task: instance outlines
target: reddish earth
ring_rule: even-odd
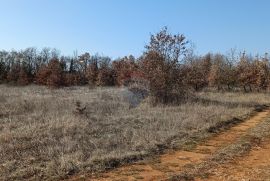
[[[223,181],[221,180],[237,181],[241,180],[242,181],[252,180],[257,181],[262,180],[260,181],[270,180],[270,140],[268,140],[263,142],[263,143],[260,147],[256,147],[246,156],[239,159],[233,161],[227,164],[221,165],[212,172],[213,176],[212,176],[206,180],[209,180],[214,181],[218,180]]]
[[[224,132],[221,133],[200,144],[196,148],[191,151],[185,151],[181,150],[177,151],[172,151],[157,157],[155,160],[144,162],[135,163],[131,165],[120,167],[102,174],[97,177],[81,178],[83,177],[74,177],[70,179],[72,180],[111,181],[115,180],[120,181],[148,180],[147,181],[165,180],[171,176],[175,175],[183,170],[184,166],[199,163],[208,158],[218,150],[233,143],[247,132],[250,128],[254,127],[268,116],[269,116],[269,110],[260,112],[254,116]],[[247,177],[247,173],[256,176],[256,169],[262,167],[267,167],[270,172],[270,146],[266,144],[263,148],[259,148],[253,150],[248,158],[237,162],[237,165],[225,165],[215,170],[215,175],[210,179],[215,180],[229,179],[231,178],[237,180]],[[234,175],[234,177],[229,177],[230,175]]]

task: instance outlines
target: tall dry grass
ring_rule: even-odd
[[[127,89],[115,88],[102,88],[90,89],[86,87],[76,87],[52,90],[37,86],[19,87],[8,87],[0,84],[0,180],[56,180],[78,172],[93,172],[100,171],[137,158],[160,150],[163,145],[176,144],[175,139],[182,141],[193,135],[206,133],[208,128],[223,121],[249,113],[256,104],[269,104],[270,95],[261,93],[244,94],[240,93],[219,93],[203,92],[198,94],[196,101],[190,101],[178,106],[161,106],[151,107],[145,100],[136,107],[132,106],[133,102],[138,102]],[[78,102],[84,109],[78,113]]]

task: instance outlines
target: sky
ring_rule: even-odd
[[[270,15],[269,11],[270,5],[270,0],[0,0],[0,49],[9,50],[13,49],[18,50],[30,47],[35,47],[39,49],[46,47],[56,48],[60,50],[62,54],[68,55],[72,55],[76,49],[79,53],[89,52],[91,55],[97,53],[115,58],[131,54],[137,57],[141,55],[144,50],[145,45],[149,42],[150,34],[157,33],[162,27],[167,26],[170,32],[183,34],[194,44],[196,53],[200,55],[210,52],[226,53],[232,48],[236,48],[240,51],[244,50],[253,54],[263,54],[270,51]]]

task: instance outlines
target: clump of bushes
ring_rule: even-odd
[[[154,103],[161,103],[165,104],[172,103],[177,103],[186,97],[188,88],[184,81],[182,74],[182,68],[180,61],[187,51],[187,47],[188,42],[184,35],[179,34],[175,35],[168,33],[167,28],[165,28],[155,35],[151,35],[151,39],[149,45],[146,46],[146,51],[141,59],[140,64],[140,68],[145,74],[146,78],[149,82],[150,92]]]
[[[43,65],[39,70],[37,73],[36,80],[38,84],[47,85],[45,86],[52,87],[56,87],[63,86],[64,84],[64,72],[63,67],[65,67],[61,64],[64,64],[57,59],[55,58],[49,61],[48,65]]]

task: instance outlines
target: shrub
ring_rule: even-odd
[[[185,82],[190,86],[196,91],[200,90],[208,85],[208,80],[207,78],[210,72],[211,64],[211,59],[210,55],[205,56],[207,57],[200,58],[196,58],[192,59],[187,63],[186,64],[182,70],[183,71],[184,71],[185,78]]]
[[[92,85],[96,85],[98,79],[98,75],[99,73],[97,60],[93,60],[88,67],[86,72],[86,76],[89,84]]]
[[[233,67],[232,67],[226,59],[226,57],[220,54],[216,54],[215,56],[214,54],[213,60],[208,77],[209,85],[212,86],[217,87],[218,90],[221,90],[223,86],[223,85],[227,85],[228,89],[230,89],[232,84],[234,83],[235,76]]]
[[[256,81],[256,76],[253,76],[257,73],[255,73],[255,69],[253,68],[251,60],[249,60],[243,53],[243,56],[241,58],[239,63],[238,64],[237,69],[238,79],[238,83],[242,86],[243,86],[245,92],[246,92],[248,91],[247,86],[249,89],[249,91],[252,91],[252,83],[253,85]]]
[[[259,90],[266,90],[269,85],[270,72],[269,71],[269,63],[267,59],[263,59],[262,61],[258,60],[255,61],[253,66],[255,70],[254,71],[254,76],[256,76],[256,80],[255,85],[258,91]]]
[[[81,79],[80,75],[76,73],[67,73],[65,74],[64,75],[64,84],[65,86],[69,86],[80,85]]]
[[[10,69],[7,75],[7,78],[8,82],[17,83],[18,79],[19,79],[20,69],[20,65],[18,64],[13,64]]]
[[[150,96],[152,97],[152,101],[154,104],[159,103],[165,104],[178,102],[185,97],[187,89],[182,80],[180,74],[181,73],[180,68],[178,65],[171,64],[165,61],[164,57],[160,56],[161,55],[156,52],[151,51],[153,52],[148,52],[143,59],[141,63],[141,68],[143,71],[146,77],[149,82],[149,88]]]
[[[6,81],[7,77],[7,67],[4,62],[0,62],[0,83],[2,83]]]
[[[115,85],[115,73],[111,66],[110,59],[106,57],[100,59],[99,65],[99,69],[98,73],[97,82],[96,84],[99,86],[111,86]]]
[[[100,69],[98,74],[97,81],[97,85],[100,86],[111,86],[115,85],[115,75],[112,69],[108,67],[104,68],[106,67],[104,67]]]
[[[181,58],[186,52],[186,46],[188,42],[184,39],[186,38],[182,35],[172,35],[167,32],[167,28],[166,27],[155,35],[152,35],[149,45],[146,46],[146,51],[143,56],[140,63],[140,69],[142,70],[149,82],[149,88],[153,103],[160,103],[164,104],[173,103],[178,103],[184,99],[186,95],[187,91],[187,87],[184,82],[181,70],[181,66],[179,62]]]
[[[41,84],[51,87],[58,87],[64,85],[63,67],[59,61],[59,60],[55,58],[51,59],[51,60],[48,65],[45,65],[40,68],[37,74],[37,81],[40,85]]]
[[[21,67],[20,70],[19,74],[18,83],[20,85],[27,85],[31,82],[31,78],[28,74],[25,68],[23,67]]]
[[[128,56],[130,57],[125,57],[121,59],[118,61],[114,61],[112,65],[114,71],[116,75],[116,84],[119,86],[123,85],[132,78],[132,74],[137,71],[138,67],[135,62],[135,58],[132,56]]]

